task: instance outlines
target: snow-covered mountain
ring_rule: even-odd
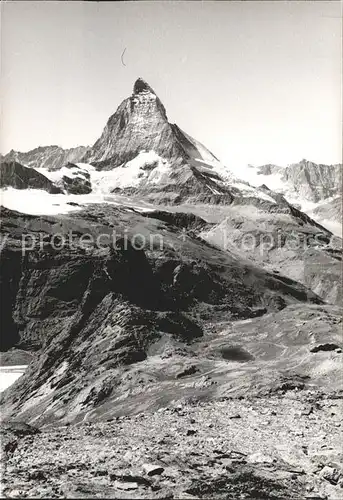
[[[303,159],[298,163],[292,164],[284,168],[274,165],[265,165],[256,168],[256,173],[261,179],[266,180],[274,184],[279,184],[279,190],[283,189],[284,194],[304,200],[316,203],[341,194],[342,192],[342,164],[331,165],[319,164]],[[274,186],[269,186],[272,190]]]
[[[256,167],[250,165],[244,169],[240,169],[240,174],[244,180],[257,187],[261,186],[265,186],[269,189],[284,196],[287,201],[309,215],[316,220],[338,235],[342,235],[342,164],[335,164],[331,165],[319,164],[304,159],[299,162],[283,167],[272,164],[268,164]]]
[[[48,160],[43,155],[56,149],[39,148],[21,157],[25,165],[33,167],[60,187],[65,192],[71,194],[84,194],[91,191],[97,195],[119,194],[144,197],[147,201],[161,203],[199,202],[212,203],[231,203],[235,197],[255,197],[274,204],[275,200],[262,190],[256,189],[245,182],[241,181],[202,144],[183,131],[175,124],[169,123],[164,105],[150,86],[140,78],[134,84],[132,95],[123,101],[115,112],[109,119],[99,139],[81,155],[82,149],[73,152],[77,160],[64,162],[68,152],[58,161],[55,157]]]
[[[227,181],[235,181],[232,172],[227,168],[204,146],[184,132],[175,124],[169,123],[164,105],[153,90],[143,79],[139,78],[134,85],[132,95],[123,101],[108,121],[101,136],[84,156],[81,162],[93,165],[103,174],[94,179],[95,190],[107,192],[124,192],[131,195],[144,195],[155,201],[176,202],[186,198],[195,197],[208,200],[216,196],[229,200],[232,196],[228,188]]]
[[[304,160],[285,168],[271,164],[238,170],[238,177],[233,171],[219,161],[207,148],[176,125],[169,123],[164,105],[149,84],[140,78],[134,83],[132,95],[123,101],[108,121],[99,139],[90,148],[82,147],[67,150],[54,146],[36,149],[27,153],[10,153],[4,157],[16,157],[27,167],[32,167],[56,185],[67,195],[83,195],[82,202],[89,202],[88,195],[96,196],[98,201],[109,195],[121,195],[151,203],[174,205],[182,203],[232,204],[269,203],[273,209],[288,202],[330,228],[335,234],[340,234],[341,213],[337,198],[341,193],[341,165],[320,165]],[[58,211],[59,204],[54,203]],[[15,208],[11,202],[10,207]]]

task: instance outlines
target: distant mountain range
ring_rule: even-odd
[[[79,146],[74,148],[66,149],[56,145],[52,145],[50,146],[41,146],[27,152],[19,152],[12,150],[9,153],[2,157],[2,161],[5,162],[15,161],[25,166],[35,168],[43,168],[49,170],[57,170],[61,168],[69,162],[73,163],[81,160],[82,156],[86,153],[89,148],[84,146]]]
[[[282,194],[286,200],[333,230],[336,234],[340,234],[342,211],[340,201],[342,194],[342,164],[328,165],[318,164],[304,159],[285,168],[272,164],[256,167],[250,166],[249,175],[240,180],[211,153],[207,148],[184,132],[177,125],[168,123],[165,107],[150,86],[143,79],[138,79],[135,83],[132,95],[121,103],[117,110],[109,119],[100,137],[91,148],[82,146],[65,150],[58,146],[39,147],[26,153],[12,151],[2,158],[3,163],[16,162],[24,166],[34,168],[68,192],[79,194],[94,192],[103,194],[120,193],[132,196],[141,195],[153,202],[164,203],[178,203],[187,199],[192,202],[228,203],[241,192],[266,199],[266,190],[264,196],[257,186],[264,185],[276,193]],[[6,176],[1,185],[11,186],[11,179]],[[67,165],[73,169],[68,172],[64,169]],[[18,183],[13,180],[12,185],[18,187]]]
[[[342,194],[342,165],[323,165],[304,160],[284,168],[270,164],[254,168],[254,181],[247,184],[248,179],[238,180],[207,148],[184,132],[175,124],[169,123],[164,106],[154,91],[142,78],[135,82],[132,95],[122,102],[115,113],[110,117],[100,137],[91,148],[82,146],[65,150],[58,146],[40,147],[26,153],[12,151],[3,157],[2,161],[6,163],[13,161],[37,169],[67,191],[81,194],[92,191],[104,194],[119,193],[144,197],[152,202],[165,203],[179,203],[187,199],[192,202],[230,203],[237,196],[249,194],[262,199],[267,199],[266,191],[261,190],[255,185],[264,184],[271,190],[284,196],[289,202],[320,220],[325,220],[330,217],[325,211],[326,206],[330,212],[330,203],[338,204],[334,199]],[[305,202],[320,203],[325,200],[324,208],[316,212],[317,206]],[[62,168],[68,165],[73,168],[69,173],[74,182],[68,181],[68,172]],[[340,212],[336,210],[334,223],[339,223]],[[84,187],[83,183],[86,169],[90,170]],[[75,175],[79,180],[75,187]],[[10,185],[7,178],[6,185]]]
[[[284,168],[276,165],[270,164],[257,167],[250,166],[249,172],[252,176],[254,184],[265,184],[276,192],[281,194],[291,203],[337,234],[342,236],[342,164],[335,164],[331,165],[319,164],[303,159],[298,163],[292,164]]]
[[[303,159],[298,163],[292,164],[284,168],[274,165],[266,165],[257,167],[257,174],[264,176],[279,176],[281,183],[283,186],[284,194],[297,195],[302,199],[314,202],[318,202],[333,197],[338,196],[342,194],[342,164],[327,165],[319,164]],[[280,185],[280,191],[282,188]]]

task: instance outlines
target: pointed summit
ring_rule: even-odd
[[[178,163],[182,162],[188,157],[172,126],[168,121],[165,108],[153,90],[145,80],[138,78],[134,83],[132,95],[121,103],[114,114],[110,117],[100,137],[82,160],[87,163],[91,163],[101,169],[110,169],[115,168],[133,159],[142,151],[153,151],[167,160],[172,160]]]
[[[163,103],[144,79],[138,78],[134,83],[132,95],[123,101],[108,121],[100,137],[82,159],[83,163],[90,163],[99,170],[113,170],[110,182],[106,187],[110,193],[119,188],[122,192],[144,194],[152,199],[163,199],[167,202],[181,196],[185,197],[202,195],[209,196],[227,194],[226,190],[216,180],[222,183],[218,173],[220,171],[227,175],[227,171],[211,153],[204,146],[184,132],[175,124],[169,123]]]
[[[143,79],[139,77],[136,81],[133,88],[133,93],[136,94],[142,93],[145,92],[149,92],[155,95],[156,95],[154,91],[147,82]]]

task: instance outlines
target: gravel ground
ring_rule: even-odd
[[[16,446],[7,446],[7,464],[3,479],[3,496],[13,498],[142,498],[213,498],[217,499],[260,498],[343,499],[343,460],[341,415],[342,405],[340,399],[329,399],[309,391],[292,391],[283,396],[272,396],[267,398],[231,399],[209,403],[179,403],[152,413],[140,414],[130,417],[120,417],[104,422],[85,422],[76,425],[42,428],[40,433],[19,438],[10,433]]]

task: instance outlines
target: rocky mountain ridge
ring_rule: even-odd
[[[244,178],[256,186],[264,186],[285,197],[289,203],[308,214],[312,218],[329,229],[338,236],[342,237],[342,164],[335,164],[331,165],[319,164],[303,159],[302,161],[290,165],[286,167],[270,164],[255,167],[251,165],[245,172]]]
[[[80,146],[68,149],[63,149],[62,147],[55,145],[49,146],[41,146],[27,152],[20,152],[12,150],[1,158],[3,162],[15,161],[27,167],[38,168],[43,168],[51,171],[60,169],[69,162],[74,163],[80,161],[88,149],[88,147]]]
[[[143,80],[139,78],[135,83],[133,89],[133,94],[122,102],[115,113],[109,119],[101,136],[84,156],[83,161],[96,165],[102,169],[111,169],[130,161],[143,150],[148,151],[152,150],[167,160],[173,160],[173,162],[181,162],[186,159],[187,155],[180,140],[176,137],[171,124],[169,124],[164,106],[150,86]]]
[[[319,202],[342,194],[342,164],[327,165],[323,164],[318,164],[304,159],[299,162],[292,164],[284,168],[270,164],[257,167],[257,174],[265,176],[274,175],[279,175],[284,186],[280,186],[280,192],[282,189],[284,193],[289,189],[291,195],[293,193],[304,199],[312,202]]]
[[[82,163],[88,163],[96,167],[98,171],[111,171],[108,175],[104,174],[104,183],[108,180],[113,192],[119,192],[130,195],[140,195],[158,203],[163,202],[177,203],[181,200],[192,197],[210,200],[220,199],[224,202],[233,198],[226,180],[234,180],[233,174],[219,162],[215,156],[202,145],[181,130],[177,125],[169,123],[164,105],[149,85],[140,78],[135,82],[132,95],[121,103],[117,110],[109,119],[100,137],[82,159]]]

